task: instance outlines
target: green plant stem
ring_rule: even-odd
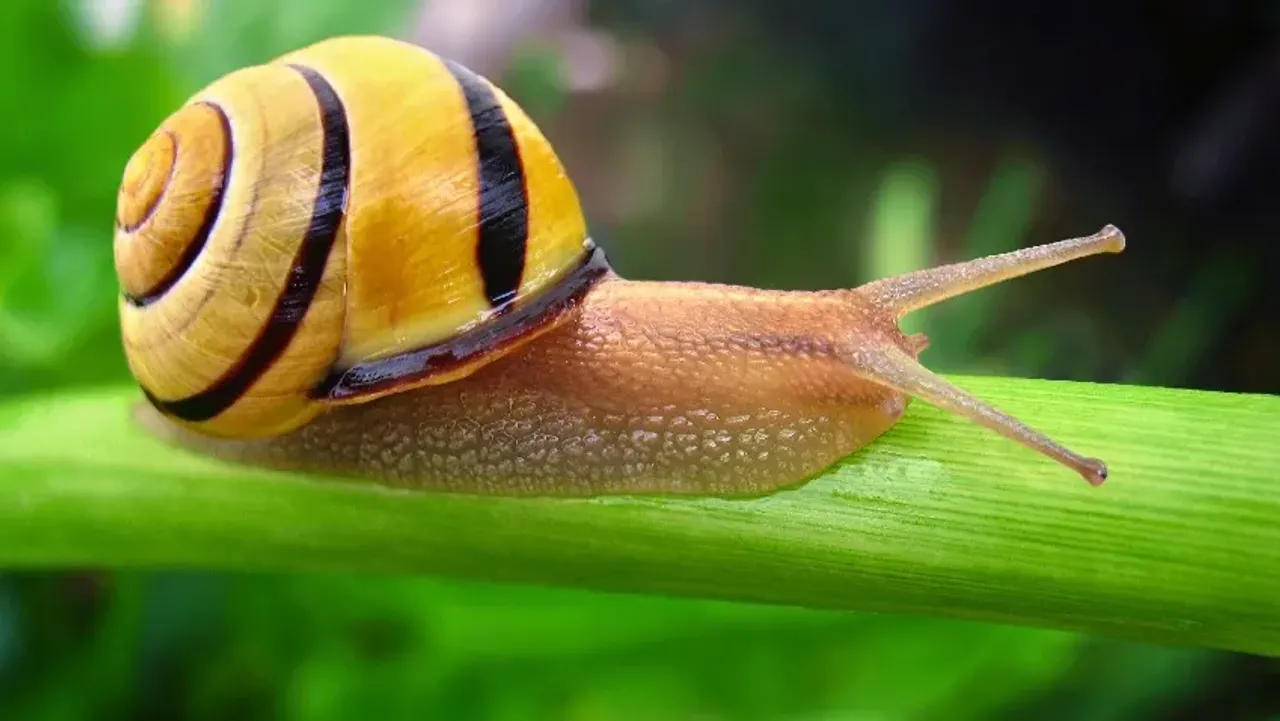
[[[897,428],[820,477],[792,490],[757,499],[671,498],[521,499],[393,491],[370,485],[234,467],[171,449],[148,438],[127,420],[134,389],[34,398],[0,407],[0,565],[12,567],[177,567],[240,570],[419,572],[479,579],[959,618],[1089,632],[1131,639],[1280,655],[1280,397],[963,376],[954,381],[1086,454],[1107,460],[1112,476],[1103,488],[1090,488],[1073,473],[984,429],[916,401]]]

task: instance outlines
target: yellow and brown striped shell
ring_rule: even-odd
[[[344,37],[321,42],[264,65],[241,69],[213,82],[164,122],[127,163],[118,201],[114,255],[122,291],[120,310],[124,347],[132,373],[155,406],[180,424],[217,436],[262,437],[297,428],[333,403],[360,402],[413,386],[446,382],[472,372],[552,327],[609,267],[588,235],[576,192],[544,135],[513,101],[484,78],[412,44],[379,37]]]

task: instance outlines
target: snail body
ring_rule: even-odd
[[[773,291],[705,283],[632,281],[618,276],[588,234],[575,190],[546,140],[519,107],[486,80],[421,48],[381,37],[336,38],[221,78],[166,120],[127,165],[117,216],[116,253],[125,354],[146,398],[136,416],[153,433],[180,446],[238,462],[354,478],[405,488],[503,494],[578,495],[621,493],[757,494],[800,483],[878,437],[900,419],[913,396],[981,423],[1078,471],[1094,485],[1107,477],[1103,463],[1076,454],[946,383],[916,362],[927,341],[899,330],[901,315],[969,290],[1085,256],[1123,249],[1123,236],[1110,225],[1097,234],[832,291]]]

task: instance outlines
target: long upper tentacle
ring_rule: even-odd
[[[1070,239],[964,262],[916,271],[868,283],[854,291],[897,318],[955,296],[1009,279],[1077,259],[1103,253],[1120,253],[1126,245],[1123,233],[1113,225],[1108,225],[1093,235]]]

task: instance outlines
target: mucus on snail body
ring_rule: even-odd
[[[216,80],[165,120],[128,162],[119,192],[115,241],[123,341],[128,363],[146,398],[135,417],[151,432],[180,446],[243,463],[363,479],[398,487],[500,494],[585,495],[613,493],[757,494],[800,483],[874,440],[900,419],[911,396],[971,419],[1068,466],[1096,486],[1107,477],[1102,462],[1081,456],[950,385],[916,362],[927,341],[898,329],[902,315],[968,291],[1086,256],[1123,250],[1124,237],[1113,225],[1091,235],[831,291],[774,291],[704,283],[632,281],[619,276],[590,238],[574,186],[544,136],[519,107],[490,81],[412,44],[380,37],[334,38]]]

